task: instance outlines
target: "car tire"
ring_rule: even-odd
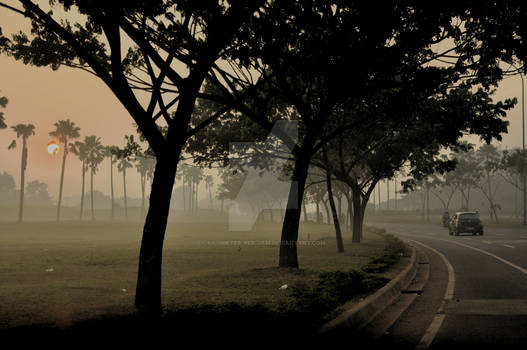
[[[483,231],[480,231],[479,234],[481,236],[483,236]]]
[[[455,236],[459,236],[459,232],[458,231],[454,231]]]

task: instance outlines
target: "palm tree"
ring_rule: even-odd
[[[142,202],[141,215],[143,216],[145,212],[145,192],[146,182],[148,178],[152,178],[155,165],[155,158],[152,157],[145,153],[141,154],[135,157],[136,162],[135,166],[137,170],[140,175],[142,196]]]
[[[22,137],[23,145],[22,149],[21,172],[21,176],[19,208],[18,222],[22,222],[23,214],[24,195],[25,177],[25,172],[27,165],[27,140],[30,136],[35,135],[35,126],[31,124],[18,124],[15,126],[10,127],[15,131],[17,139],[18,138]],[[16,147],[16,139],[11,142],[8,149],[12,149]]]
[[[90,187],[91,209],[91,216],[92,220],[95,220],[94,209],[93,183],[93,179],[95,174],[98,169],[99,164],[104,160],[105,154],[105,149],[102,144],[100,138],[95,136],[88,136],[85,138],[85,142],[87,150],[87,157],[86,162],[90,170]]]
[[[63,190],[64,174],[66,159],[68,153],[69,147],[69,141],[76,138],[80,137],[79,132],[80,128],[74,125],[76,124],[68,119],[66,120],[60,120],[54,124],[55,126],[55,130],[51,131],[49,135],[57,138],[63,145],[63,155],[60,181],[58,201],[56,221],[60,221],[60,216],[61,206]]]
[[[126,170],[127,168],[131,168],[133,166],[129,159],[129,155],[126,151],[126,149],[119,149],[118,156],[119,161],[118,162],[118,171],[123,173],[123,184],[124,194],[125,214],[126,218],[128,213],[127,202],[126,178]]]
[[[88,168],[87,163],[87,157],[88,155],[86,142],[75,141],[77,142],[70,144],[70,151],[78,157],[81,162],[82,168],[81,167],[82,181],[81,191],[80,208],[80,212],[79,219],[82,220],[83,214],[84,203],[85,187],[85,175]]]
[[[117,157],[119,153],[119,148],[116,146],[107,146],[106,149],[106,156],[110,158],[110,173],[111,195],[111,199],[112,207],[111,211],[112,219],[113,220],[115,216],[115,204],[114,195],[113,174],[113,167],[114,165],[117,161]]]

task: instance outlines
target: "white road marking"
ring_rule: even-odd
[[[491,241],[483,240],[480,242],[488,244],[492,244],[492,242]]]
[[[527,236],[518,236],[523,239],[527,239]]]
[[[441,240],[443,241],[452,243],[461,246],[468,248],[487,255],[492,257],[510,266],[526,275],[527,275],[527,269],[525,269],[511,262],[496,255],[481,249],[477,248],[461,243],[453,241]]]
[[[515,248],[515,247],[510,245],[504,244],[505,247],[511,248]]]
[[[448,273],[448,281],[446,291],[443,299],[439,308],[436,313],[434,318],[427,329],[416,348],[417,349],[428,349],[430,345],[436,336],[446,316],[445,311],[446,304],[453,299],[455,283],[455,273],[453,267],[444,254],[431,247],[419,242],[411,240],[412,241],[429,249],[439,255],[442,259],[447,267]]]

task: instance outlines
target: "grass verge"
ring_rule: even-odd
[[[107,333],[110,337],[130,340],[137,336],[152,333],[154,338],[166,338],[176,333],[178,337],[202,338],[205,333],[208,338],[235,339],[239,336],[286,338],[298,336],[308,339],[320,325],[334,315],[333,311],[346,301],[366,295],[383,286],[404,253],[404,245],[394,237],[369,227],[361,244],[346,243],[344,254],[337,254],[335,240],[328,225],[301,225],[300,241],[313,243],[299,246],[299,255],[303,270],[273,268],[279,247],[272,244],[273,230],[279,232],[279,225],[258,226],[250,233],[239,234],[211,232],[219,226],[173,225],[166,232],[163,299],[166,313],[157,321],[137,319],[129,309],[133,302],[132,294],[122,292],[135,275],[138,234],[130,234],[131,227],[98,223],[86,226],[73,223],[59,225],[41,223],[27,226],[6,225],[1,229],[3,244],[0,248],[4,258],[0,263],[0,270],[5,278],[0,298],[4,303],[0,313],[0,336],[21,335],[29,331],[34,335],[65,338],[90,339],[90,335]],[[42,273],[52,263],[55,272]],[[51,317],[36,317],[38,313]],[[15,269],[11,263],[19,263]]]

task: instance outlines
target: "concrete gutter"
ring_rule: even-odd
[[[341,307],[344,311],[334,319],[321,326],[318,331],[319,334],[326,334],[341,331],[346,331],[346,333],[356,333],[369,323],[385,309],[400,297],[401,291],[405,290],[415,277],[418,267],[417,254],[415,248],[411,246],[412,252],[408,266],[393,279],[383,287],[360,302],[348,302]]]

